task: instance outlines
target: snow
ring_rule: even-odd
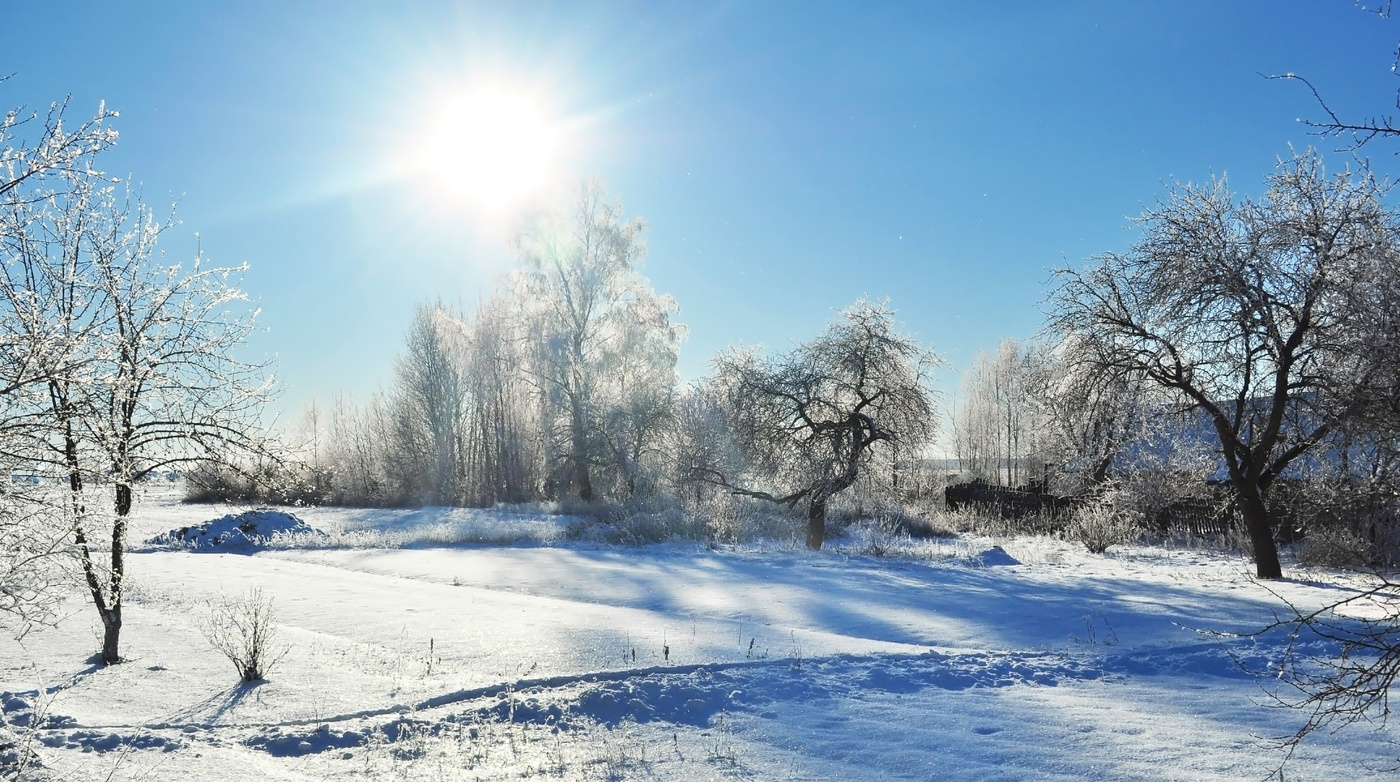
[[[322,532],[311,527],[289,512],[263,508],[228,515],[199,524],[172,529],[147,541],[149,545],[185,547],[194,550],[247,551],[267,544],[279,538],[323,536]]]
[[[626,547],[564,541],[569,522],[536,509],[394,511],[306,508],[291,517],[325,534],[259,534],[237,554],[214,546],[151,546],[130,555],[132,593],[123,628],[123,664],[106,669],[88,663],[97,623],[94,610],[75,598],[65,623],[0,647],[0,709],[19,737],[33,739],[51,779],[283,780],[556,778],[771,779],[1263,779],[1285,759],[1270,739],[1296,731],[1304,715],[1265,705],[1276,682],[1265,673],[1282,651],[1283,637],[1235,638],[1269,623],[1286,599],[1301,607],[1323,605],[1359,585],[1361,577],[1316,570],[1266,588],[1250,579],[1248,561],[1209,551],[1136,547],[1097,556],[1055,540],[966,538],[904,543],[898,557],[873,557],[860,533],[814,554],[785,544],[710,549],[696,543]],[[262,684],[239,686],[232,666],[206,643],[199,630],[213,600],[257,588],[273,599],[286,656]],[[1390,730],[1361,725],[1336,734],[1313,735],[1289,762],[1287,776],[1310,779],[1381,779],[1398,752]],[[136,540],[191,526],[220,513],[153,494],[138,509]]]

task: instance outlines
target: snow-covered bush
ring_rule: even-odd
[[[867,543],[862,552],[870,556],[881,557],[894,555],[896,552],[907,549],[911,540],[909,533],[900,526],[898,518],[891,516],[884,516],[870,520],[866,525]]]
[[[210,615],[199,628],[211,646],[225,656],[237,669],[242,682],[262,681],[291,648],[277,642],[276,618],[271,597],[265,597],[260,589],[254,589],[234,599],[226,597],[210,603]]]
[[[1082,504],[1074,510],[1064,531],[1066,538],[1083,544],[1090,553],[1104,554],[1110,546],[1130,543],[1137,539],[1141,530],[1140,517],[1137,512],[1114,501],[1114,494],[1107,494]]]

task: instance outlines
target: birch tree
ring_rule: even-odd
[[[466,402],[463,378],[451,355],[443,332],[450,317],[440,304],[419,305],[409,329],[405,351],[396,362],[395,431],[400,457],[399,471],[405,482],[406,493],[419,502],[442,506],[458,501],[459,484],[462,477],[463,427]]]
[[[635,488],[635,464],[650,447],[670,390],[675,384],[674,367],[684,329],[671,321],[678,308],[670,297],[656,294],[638,268],[646,252],[642,237],[645,225],[639,218],[625,219],[621,205],[609,200],[598,181],[584,184],[568,221],[548,216],[535,221],[521,242],[523,268],[517,279],[520,299],[536,329],[527,338],[537,349],[532,373],[549,403],[557,432],[556,458],[578,497],[586,501],[600,495],[595,472],[608,467]]]
[[[998,485],[1018,486],[1030,474],[1025,474],[1036,449],[1035,443],[1040,431],[1030,399],[1031,350],[1014,339],[1001,339],[994,355],[978,352],[968,373],[964,375],[957,407],[954,413],[954,442],[956,453],[964,468],[984,476]]]

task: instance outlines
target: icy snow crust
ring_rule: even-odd
[[[1235,637],[1269,622],[1285,597],[1302,608],[1330,602],[1361,583],[1357,577],[1315,571],[1265,588],[1249,579],[1246,560],[1198,551],[1130,548],[1102,557],[1046,539],[957,539],[903,547],[907,558],[869,558],[858,535],[817,554],[777,545],[712,550],[679,544],[633,548],[561,543],[562,521],[525,509],[487,511],[297,509],[304,525],[325,535],[275,533],[235,555],[160,547],[131,555],[133,598],[126,615],[122,665],[104,669],[83,663],[94,646],[92,608],[76,600],[65,624],[0,648],[0,710],[11,734],[36,746],[45,766],[33,778],[217,780],[505,779],[538,774],[568,779],[1264,779],[1284,758],[1268,739],[1295,731],[1302,715],[1263,707],[1275,683],[1268,673],[1287,639]],[[208,648],[197,629],[209,599],[254,587],[273,597],[289,654],[264,684],[236,687],[233,667]],[[1385,779],[1398,749],[1389,731],[1362,727],[1309,739],[1285,771],[1289,779]],[[137,518],[145,533],[194,526],[209,510],[148,497]]]

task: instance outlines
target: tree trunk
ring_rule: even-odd
[[[108,610],[100,612],[104,630],[101,656],[101,660],[104,665],[112,665],[121,662],[119,651],[119,640],[122,623],[121,614],[121,607],[118,605]]]
[[[122,481],[116,484],[114,508],[116,512],[112,530],[109,593],[110,603],[106,609],[99,608],[104,630],[102,661],[106,666],[120,662],[119,649],[119,640],[122,623],[122,607],[124,594],[124,542],[128,518],[133,504],[132,484]]]
[[[121,622],[120,575],[123,565],[121,540],[124,535],[125,517],[120,515],[114,528],[112,582],[113,591],[111,604],[107,601],[96,565],[93,560],[85,529],[85,508],[82,500],[83,482],[78,459],[78,446],[70,421],[65,438],[65,457],[68,470],[70,498],[74,524],[74,542],[78,549],[84,577],[104,628],[100,659],[105,666],[120,662],[119,641]],[[119,511],[124,507],[129,512],[131,501],[130,485],[119,484],[117,488],[117,507]]]
[[[825,534],[825,522],[828,497],[814,497],[811,501],[808,512],[808,526],[806,544],[809,549],[820,550],[824,542]]]
[[[584,411],[577,395],[571,395],[571,434],[572,458],[575,474],[575,480],[580,500],[588,502],[595,498],[588,467],[587,437],[585,429]]]
[[[1282,577],[1281,567],[1267,508],[1257,487],[1249,486],[1236,486],[1236,494],[1254,552],[1258,579],[1277,579]]]
[[[130,513],[133,501],[133,497],[132,488],[130,484],[118,482],[115,488],[115,496],[114,509],[119,519],[125,519]]]

